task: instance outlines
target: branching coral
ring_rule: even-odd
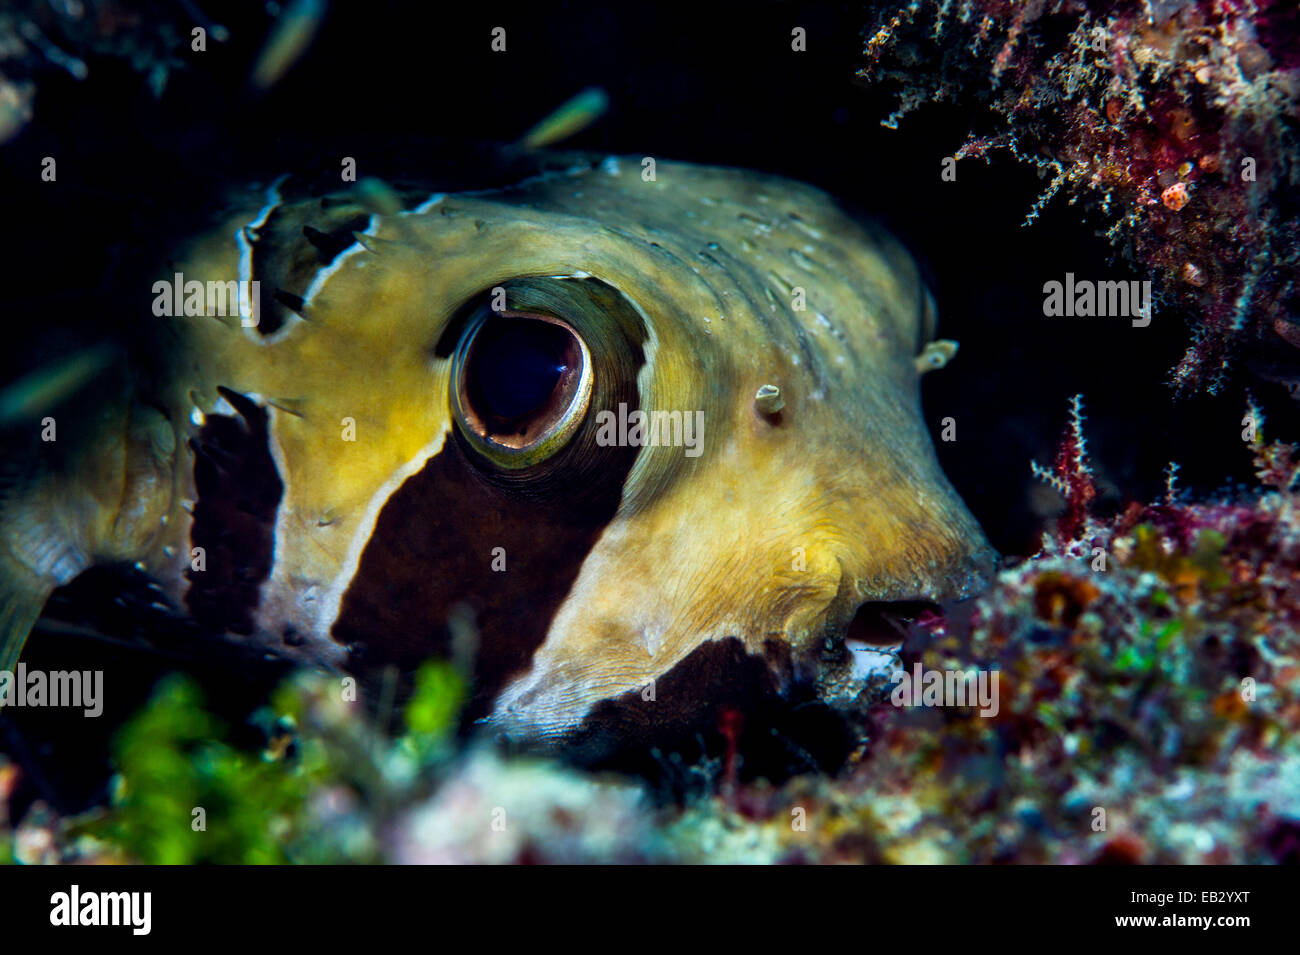
[[[1069,428],[1061,443],[1052,469],[1047,469],[1031,461],[1033,475],[1059,492],[1066,501],[1067,510],[1060,522],[1058,533],[1064,543],[1081,537],[1089,518],[1089,509],[1097,494],[1088,458],[1083,426],[1083,407],[1081,394],[1071,400]]]
[[[1110,0],[1085,4],[1079,0],[946,0],[908,4],[867,29],[861,77],[868,82],[893,82],[900,90],[900,108],[883,122],[889,127],[923,102],[946,101],[987,106],[997,128],[974,131],[953,153],[958,160],[1004,150],[1050,176],[1047,188],[1026,216],[1028,225],[1060,191],[1100,216],[1103,230],[1121,255],[1157,283],[1165,307],[1183,311],[1192,326],[1192,342],[1171,376],[1178,391],[1221,390],[1234,359],[1247,352],[1271,355],[1300,346],[1300,290],[1295,283],[1300,257],[1300,137],[1300,10],[1284,0]]]
[[[1108,519],[1090,510],[1094,492],[1081,397],[1074,398],[1055,462],[1034,471],[1067,499],[1067,513],[1038,555],[1004,568],[986,594],[969,604],[919,614],[904,631],[898,673],[865,682],[852,717],[862,746],[840,775],[806,774],[779,784],[739,779],[746,722],[731,708],[717,714],[728,747],[712,772],[723,784],[683,805],[655,805],[634,781],[601,779],[549,762],[454,750],[452,735],[464,689],[461,677],[444,663],[422,669],[400,733],[390,736],[387,716],[349,702],[337,679],[301,673],[257,719],[263,751],[231,746],[184,683],[166,683],[120,736],[114,804],[77,819],[61,819],[39,804],[6,820],[16,767],[0,763],[0,861],[362,861],[627,862],[631,861],[1128,862],[1300,862],[1300,499],[1295,447],[1264,438],[1264,417],[1251,405],[1243,416],[1243,454],[1253,455],[1261,487],[1198,503],[1183,501],[1171,465],[1162,501],[1131,504]],[[926,671],[997,673],[997,704],[990,713],[968,704],[896,706],[889,681],[919,665]],[[206,830],[192,828],[194,808],[206,809]]]
[[[226,37],[225,28],[210,22],[192,4],[132,4],[111,0],[86,0],[82,2],[47,3],[21,2],[0,13],[0,144],[18,134],[33,117],[33,104],[40,75],[62,71],[81,81],[89,75],[88,60],[97,57],[113,57],[129,62],[133,69],[146,76],[154,95],[161,95],[171,72],[183,65],[178,53],[189,39],[189,28],[198,26],[211,31],[214,40]]]

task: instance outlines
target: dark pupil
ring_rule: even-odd
[[[469,399],[479,414],[504,422],[525,417],[547,405],[568,365],[568,355],[571,335],[562,327],[537,320],[488,319],[475,338],[466,381]]]

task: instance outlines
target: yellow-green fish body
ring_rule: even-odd
[[[536,743],[636,734],[704,712],[712,692],[755,663],[776,687],[833,679],[844,657],[829,652],[863,602],[966,596],[991,566],[983,535],[940,471],[919,410],[919,374],[935,356],[933,304],[913,261],[895,241],[850,219],[817,189],[754,172],[610,156],[482,194],[390,191],[388,204],[355,190],[311,197],[284,180],[226,217],[158,275],[158,294],[174,306],[184,282],[259,283],[256,307],[213,315],[152,316],[158,345],[144,373],[117,379],[76,445],[32,443],[0,517],[6,548],[1,569],[11,659],[49,593],[95,563],[137,561],[173,606],[206,630],[302,661],[364,673],[457,653],[450,620],[472,615],[476,715],[506,737]]]

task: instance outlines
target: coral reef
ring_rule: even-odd
[[[651,753],[671,782],[592,772],[463,741],[466,674],[452,665],[426,664],[410,699],[397,708],[394,687],[363,701],[342,677],[299,672],[244,724],[216,716],[194,682],[180,675],[158,682],[150,702],[117,731],[107,803],[81,815],[32,800],[35,760],[0,756],[0,863],[741,862],[1300,863],[1300,451],[1269,436],[1253,402],[1242,420],[1242,454],[1253,459],[1258,485],[1191,500],[1170,463],[1164,498],[1101,513],[1099,501],[1111,493],[1090,462],[1082,397],[1074,399],[1057,454],[1031,470],[1065,505],[1035,555],[1009,561],[977,600],[918,613],[894,645],[871,652],[885,664],[844,688],[855,751],[837,772],[754,780],[763,722],[731,705],[710,714],[723,747]],[[1300,92],[1300,11],[1281,0],[933,0],[891,9],[865,32],[864,82],[897,85],[901,104],[887,124],[932,101],[972,107],[969,138],[952,142],[955,159],[993,159],[1000,150],[1035,168],[1047,183],[1026,222],[1065,202],[1088,214],[1124,261],[1157,284],[1164,318],[1185,317],[1192,340],[1171,378],[1178,391],[1221,392],[1241,367],[1300,389],[1300,354],[1297,102]],[[192,26],[206,24],[210,41],[252,44],[275,15],[254,6],[226,30],[203,19],[192,3],[24,2],[0,13],[0,142],[21,135],[44,89],[116,61],[158,93],[185,61]],[[996,713],[968,705],[896,706],[895,692],[913,669],[998,675]],[[264,86],[286,70],[306,39],[294,32],[269,48]],[[212,71],[243,82],[248,62],[233,56]]]
[[[865,34],[863,81],[898,86],[900,106],[883,124],[895,127],[902,116],[925,103],[948,101],[968,106],[982,125],[953,151],[957,161],[1006,151],[1051,179],[1025,220],[1030,224],[1059,192],[1093,216],[1120,255],[1159,288],[1162,309],[1187,316],[1192,341],[1170,377],[1178,392],[1222,390],[1237,360],[1244,358],[1261,374],[1295,385],[1293,348],[1300,345],[1300,294],[1295,281],[1300,259],[1300,137],[1300,10],[1284,0],[1108,0],[1100,3],[1077,0],[936,0],[914,2],[881,17]]]
[[[711,858],[776,861],[1146,863],[1296,862],[1300,820],[1300,531],[1293,446],[1265,442],[1257,409],[1247,415],[1249,441],[1265,490],[1198,504],[1181,503],[1171,480],[1169,497],[1158,505],[1132,505],[1110,520],[1098,520],[1086,510],[1093,493],[1078,398],[1053,469],[1035,469],[1067,498],[1066,514],[1039,554],[1005,569],[974,606],[919,619],[900,648],[903,668],[995,670],[1000,674],[1000,708],[989,718],[970,708],[895,708],[881,691],[860,728],[867,742],[857,763],[837,779],[803,776],[778,789],[759,786],[690,810],[673,824],[679,844],[709,843]]]
[[[213,39],[225,39],[225,28],[211,23],[192,4],[129,4],[111,0],[62,0],[50,3],[23,1],[0,13],[0,144],[17,135],[32,120],[38,83],[51,73],[64,73],[80,81],[89,77],[89,61],[99,56],[128,62],[132,69],[145,76],[154,96],[160,96],[172,71],[184,65],[177,54],[188,41],[192,25],[212,30]]]
[[[988,593],[970,603],[920,615],[906,630],[896,672],[876,674],[861,692],[857,730],[863,744],[842,773],[800,775],[781,784],[738,781],[734,761],[745,758],[744,724],[722,711],[719,724],[731,730],[726,755],[691,767],[705,791],[683,802],[664,802],[634,778],[593,775],[550,762],[455,746],[454,727],[464,691],[460,675],[445,664],[425,665],[399,731],[390,734],[391,706],[372,712],[351,701],[339,678],[296,675],[254,719],[264,743],[259,753],[228,744],[186,681],[164,681],[150,704],[119,733],[113,805],[80,817],[61,820],[38,802],[19,820],[7,819],[6,798],[18,770],[0,764],[0,822],[6,854],[16,861],[819,862],[1259,863],[1300,861],[1300,514],[1294,446],[1265,441],[1258,409],[1247,410],[1243,453],[1253,452],[1262,487],[1202,503],[1183,502],[1171,475],[1167,499],[1100,519],[1088,510],[1092,487],[1079,398],[1052,468],[1034,469],[1066,497],[1067,511],[1038,554],[1004,569]],[[926,669],[998,672],[997,713],[961,706],[896,707],[892,692],[901,672],[918,664]],[[199,807],[207,814],[203,830],[191,826]]]
[[[199,2],[152,0],[21,0],[0,11],[0,145],[18,136],[33,121],[38,91],[51,77],[65,75],[83,82],[104,65],[126,64],[143,81],[154,98],[161,98],[174,74],[187,69],[212,46],[227,45],[234,54],[227,59],[217,57],[203,68],[230,72],[230,89],[238,86],[237,70],[246,66],[245,58],[259,42],[263,44],[248,81],[251,88],[263,91],[276,84],[305,51],[323,18],[325,3],[305,0],[296,4],[253,4],[221,10],[229,25],[214,21]]]

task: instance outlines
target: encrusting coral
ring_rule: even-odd
[[[114,804],[81,817],[62,820],[38,803],[10,824],[9,853],[19,861],[393,861],[594,862],[695,861],[772,862],[1296,862],[1300,856],[1300,520],[1295,447],[1265,440],[1258,409],[1247,409],[1243,453],[1253,453],[1262,487],[1201,503],[1184,503],[1172,479],[1164,501],[1130,505],[1109,519],[1094,515],[1081,399],[1076,397],[1055,464],[1034,469],[1066,497],[1066,513],[1035,555],[1003,569],[988,592],[971,603],[923,613],[908,627],[893,674],[878,674],[862,691],[856,727],[862,745],[840,773],[799,775],[780,784],[737,778],[746,747],[744,724],[721,712],[719,724],[732,730],[726,758],[700,760],[693,775],[704,784],[686,801],[663,803],[630,778],[593,775],[550,762],[457,749],[450,734],[464,686],[447,665],[428,664],[396,736],[340,692],[338,679],[295,677],[255,719],[267,742],[259,755],[226,745],[186,683],[168,682],[119,736]],[[895,705],[899,676],[917,666],[933,671],[998,673],[996,707]],[[15,767],[0,765],[0,797],[13,786]],[[205,829],[191,826],[194,806],[206,807]]]

